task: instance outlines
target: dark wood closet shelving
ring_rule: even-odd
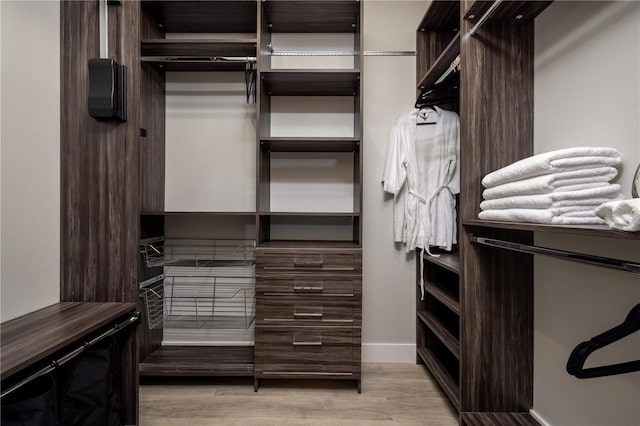
[[[26,367],[43,360],[57,351],[106,325],[137,308],[135,303],[117,302],[60,302],[14,319],[1,324],[0,333],[0,339],[3,343],[0,347],[0,378],[3,380]]]
[[[476,413],[466,412],[461,414],[461,419],[466,426],[540,426],[540,424],[528,413],[494,412],[496,413]]]
[[[260,141],[262,149],[271,152],[352,152],[359,149],[360,142],[360,138],[324,137],[261,137]]]
[[[226,212],[222,211],[210,212],[188,212],[168,211],[163,212],[141,212],[141,215],[154,216],[178,216],[182,215],[205,216],[255,216],[256,212]]]
[[[205,56],[209,57],[216,56],[256,56],[256,38],[239,38],[237,39],[151,39],[142,40],[141,45],[141,56]]]
[[[458,300],[429,281],[425,281],[425,292],[429,294],[451,310],[455,313],[459,315],[460,313],[460,304]]]
[[[141,42],[141,61],[161,66],[167,71],[243,71],[246,67],[246,62],[240,61],[214,61],[207,58],[220,57],[256,57],[257,38],[239,38],[237,39],[219,39],[215,40],[195,39],[146,39]]]
[[[509,222],[505,222],[478,220],[464,220],[463,225],[471,227],[506,229],[529,231],[549,232],[590,236],[607,237],[619,239],[640,240],[640,232],[628,232],[610,229],[605,225],[582,225],[578,226],[568,225],[550,225],[530,223]]]
[[[457,338],[451,334],[435,315],[423,310],[417,310],[417,316],[449,350],[458,360],[460,356],[459,343]]]
[[[418,355],[429,369],[436,380],[447,395],[457,411],[460,409],[459,387],[455,380],[451,376],[432,351],[426,348],[419,347],[417,350]]]
[[[161,346],[148,355],[140,365],[140,376],[244,376],[248,377],[253,376],[254,366],[254,346],[249,346]]]
[[[353,33],[359,26],[359,13],[360,5],[358,1],[350,0],[306,1],[268,0],[264,4],[264,18],[269,32],[294,33]]]
[[[271,248],[359,248],[360,246],[358,242],[352,241],[342,241],[338,240],[334,241],[312,240],[275,240],[273,241],[266,241],[261,244],[262,247]]]
[[[423,18],[418,26],[418,32],[429,31],[458,31],[460,20],[460,1],[437,1],[431,1],[428,7]]]
[[[492,14],[489,20],[529,20],[533,19],[541,13],[544,9],[550,5],[553,1],[503,1],[495,10]],[[493,4],[495,1],[489,1],[477,0],[470,5],[464,13],[464,19],[473,23],[482,17]]]
[[[460,53],[460,32],[457,32],[455,36],[436,60],[433,64],[426,72],[422,78],[418,81],[418,88],[421,89],[433,85],[447,69]]]
[[[459,253],[443,253],[438,257],[434,257],[427,254],[423,255],[426,262],[432,263],[440,266],[459,275],[460,271],[460,258]]]
[[[155,23],[164,31],[170,33],[257,33],[257,8],[255,0],[213,1],[194,1],[150,0],[141,2],[144,12],[154,19]]]
[[[287,216],[298,217],[302,216],[311,217],[359,217],[359,213],[353,212],[282,212],[277,211],[273,212],[260,212],[259,214],[262,216]]]
[[[359,93],[359,83],[360,75],[359,71],[350,69],[341,70],[320,70],[303,69],[299,70],[274,70],[261,73],[261,77],[266,93],[271,96],[354,96]]]

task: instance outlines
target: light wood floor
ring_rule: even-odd
[[[362,394],[358,395],[353,381],[291,381],[269,380],[262,381],[259,393],[253,393],[252,379],[231,379],[179,380],[156,382],[140,386],[140,421],[142,426],[171,425],[181,426],[214,425],[409,425],[442,426],[457,425],[457,415],[431,377],[422,366],[411,364],[362,364]]]

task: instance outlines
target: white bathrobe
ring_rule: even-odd
[[[383,189],[394,195],[394,239],[398,242],[406,242],[407,253],[419,247],[429,251],[429,246],[435,246],[450,250],[457,237],[455,203],[454,194],[459,193],[460,181],[459,164],[459,119],[457,114],[436,107],[436,111],[428,110],[429,114],[427,121],[436,120],[436,125],[417,125],[419,118],[417,109],[406,115],[399,118],[394,124],[388,148],[383,177]]]

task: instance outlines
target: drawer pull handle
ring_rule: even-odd
[[[295,341],[295,340],[291,342],[293,346],[322,346],[322,341]]]
[[[309,292],[321,292],[323,291],[323,287],[322,285],[318,286],[300,286],[294,285],[294,291]]]
[[[294,267],[299,268],[297,267],[304,268],[319,268],[323,266],[323,261],[322,259],[318,260],[301,260],[295,259],[294,262]]]
[[[323,313],[322,312],[318,313],[304,313],[294,312],[294,317],[306,317],[321,318],[323,317]]]

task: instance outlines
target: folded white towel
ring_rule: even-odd
[[[570,225],[579,225],[602,224],[606,223],[591,211],[591,215],[585,213],[585,217],[574,217],[566,215],[555,215],[552,209],[506,209],[504,210],[486,210],[479,213],[478,217],[482,220],[502,221],[511,222],[521,222],[547,224]]]
[[[610,228],[617,229],[625,231],[636,232],[640,231],[640,198],[634,198],[617,201],[613,201],[605,203],[599,206],[595,211],[598,216],[604,219]]]
[[[541,194],[559,191],[569,191],[573,190],[593,188],[606,185],[617,176],[618,170],[613,167],[594,167],[596,168],[583,169],[549,174],[520,180],[503,184],[490,188],[484,190],[483,197],[486,200],[518,195],[524,195]]]
[[[614,166],[620,164],[622,160],[619,152],[615,148],[601,147],[577,147],[548,152],[523,159],[486,175],[482,181],[482,185],[487,188],[510,182],[532,177],[559,172],[606,166]]]
[[[483,210],[510,209],[514,208],[541,209],[555,207],[578,205],[597,206],[599,201],[602,199],[614,200],[622,198],[619,184],[611,184],[606,186],[575,191],[571,191],[555,192],[547,194],[525,195],[500,198],[482,201],[479,207]]]

